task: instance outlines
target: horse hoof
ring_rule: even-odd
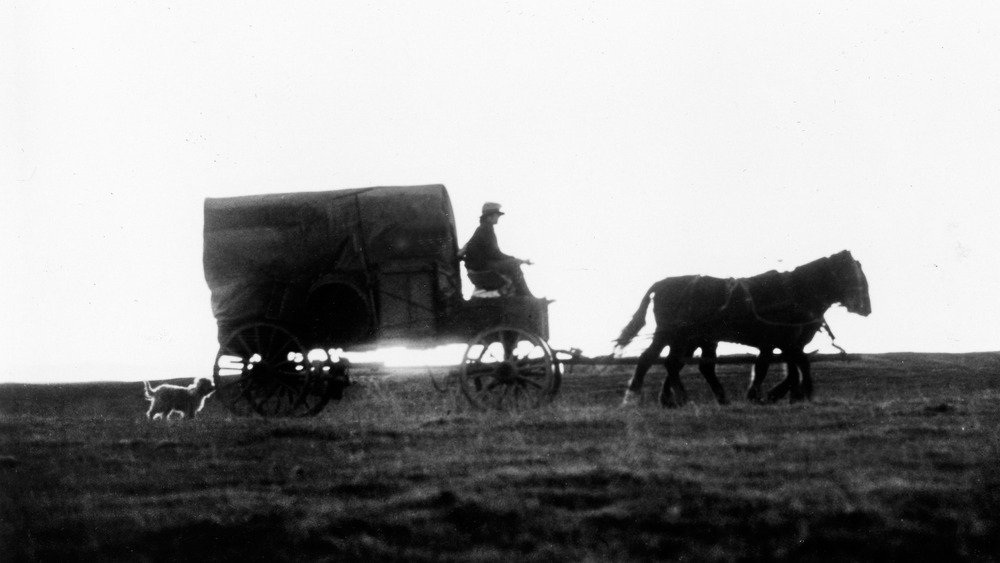
[[[640,405],[642,402],[642,396],[641,392],[636,392],[628,389],[625,393],[621,406],[623,407],[636,406]]]
[[[723,406],[731,404],[730,403],[730,401],[725,397],[718,397],[717,400],[718,404]]]
[[[679,401],[672,397],[665,397],[661,396],[659,399],[659,403],[661,407],[671,409],[680,408],[684,403],[683,401]]]

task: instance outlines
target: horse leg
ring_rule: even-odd
[[[672,346],[664,363],[667,371],[667,376],[663,384],[659,398],[661,407],[674,408],[684,405],[687,401],[687,397],[686,392],[680,379],[680,373],[684,365],[684,359],[691,355],[691,349],[687,347],[677,346]]]
[[[658,335],[654,335],[651,345],[639,356],[635,372],[629,382],[623,401],[623,405],[627,405],[641,402],[641,393],[645,375],[658,358],[660,353],[667,344],[666,339]]]
[[[703,361],[699,363],[699,370],[707,381],[717,400],[720,405],[725,405],[729,402],[725,395],[724,389],[717,377],[715,360],[717,357],[717,351],[718,343],[712,342],[708,342],[701,345],[701,356]]]
[[[768,370],[770,362],[773,356],[773,349],[769,348],[762,348],[754,364],[753,369],[751,382],[746,394],[747,401],[759,403],[763,401],[761,386]]]
[[[811,401],[813,392],[809,361],[807,356],[801,349],[792,355],[789,364],[790,373],[793,365],[797,366],[800,377],[796,378],[790,397],[790,402],[796,402],[804,400]]]
[[[799,365],[801,376],[801,385],[803,394],[806,400],[811,402],[813,399],[813,382],[811,376],[811,368],[809,360],[807,356],[803,354],[802,359]]]
[[[775,402],[779,400],[783,397],[791,390],[793,394],[797,393],[798,386],[798,371],[794,360],[789,359],[785,364],[786,372],[784,379],[776,385],[767,393],[767,402]]]

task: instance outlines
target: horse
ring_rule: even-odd
[[[714,370],[718,343],[722,341],[746,345],[759,349],[746,397],[753,402],[764,402],[761,387],[776,347],[785,355],[788,373],[785,379],[769,391],[766,400],[775,402],[791,390],[790,401],[812,400],[813,389],[808,356],[803,349],[821,328],[826,326],[824,315],[831,306],[838,303],[852,313],[867,317],[871,312],[867,280],[860,263],[846,250],[800,266],[789,272],[770,271],[753,277],[724,279],[697,275],[669,277],[654,283],[645,294],[637,311],[616,340],[619,350],[631,342],[645,324],[647,309],[652,299],[656,326],[651,345],[641,354],[625,395],[624,405],[640,399],[644,376],[667,345],[671,347],[663,364],[668,372],[658,399],[662,407],[678,407],[687,402],[687,396],[679,376],[685,361],[701,348],[700,370],[721,405],[728,402]]]

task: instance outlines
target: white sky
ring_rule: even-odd
[[[483,200],[499,200],[508,212],[497,228],[503,250],[536,261],[526,274],[535,292],[556,299],[550,311],[553,346],[604,355],[650,284],[666,276],[697,273],[729,277],[786,269],[847,248],[862,262],[869,278],[874,313],[866,320],[836,308],[828,316],[842,346],[853,352],[998,350],[1000,339],[1000,229],[994,224],[1000,165],[1000,11],[987,2],[307,2],[6,2],[0,5],[0,215],[0,380],[44,381],[95,374],[102,379],[206,375],[215,355],[215,328],[201,265],[202,205],[206,196],[434,183],[447,185],[456,211],[460,243],[472,235]],[[819,337],[811,348],[831,350]]]

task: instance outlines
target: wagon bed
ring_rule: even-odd
[[[203,261],[220,346],[213,370],[219,398],[238,414],[284,415],[315,414],[349,382],[348,365],[334,350],[356,351],[389,346],[430,347],[452,343],[468,343],[460,365],[462,390],[474,406],[504,408],[508,403],[537,405],[551,400],[558,388],[558,368],[548,343],[548,301],[521,296],[464,300],[454,217],[447,191],[441,184],[273,194],[206,199]]]

